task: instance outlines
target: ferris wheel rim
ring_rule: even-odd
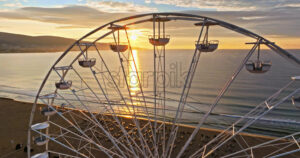
[[[89,36],[106,27],[110,25],[112,25],[116,23],[143,17],[150,16],[171,16],[188,17],[197,18],[193,20],[198,20],[202,21],[205,19],[220,23],[221,24],[223,24],[219,26],[222,26],[230,30],[233,30],[232,28],[236,28],[240,29],[238,31],[234,30],[239,33],[247,36],[254,39],[260,39],[260,40],[265,42],[267,46],[268,46],[276,52],[281,52],[279,54],[284,56],[298,64],[300,64],[300,61],[292,55],[287,52],[275,44],[260,36],[247,30],[232,24],[226,22],[211,18],[197,15],[180,13],[151,13],[147,14],[143,14],[131,16],[119,19],[105,24],[99,27],[88,33],[79,39],[70,46],[54,63],[44,79],[41,85],[35,98],[34,105],[33,105],[30,117],[29,125],[31,126],[32,124],[33,119],[36,106],[38,99],[46,82],[52,71],[59,62],[64,58],[66,54],[68,54],[73,47],[81,41],[85,39]],[[132,23],[126,24],[122,26],[125,26],[130,25],[134,25],[138,23],[143,23],[148,21],[143,20],[142,22]],[[70,66],[78,59],[80,55],[79,55],[71,62]],[[106,33],[103,38],[112,33],[114,32],[112,31],[107,33]],[[30,130],[29,128],[28,140],[30,140]],[[97,42],[99,40],[95,40],[93,43]],[[30,146],[30,142],[26,145]],[[190,20],[192,19],[188,19],[188,21]],[[102,38],[98,39],[101,40]],[[178,19],[181,20],[183,19]]]

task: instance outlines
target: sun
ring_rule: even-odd
[[[137,40],[137,35],[134,34],[130,36],[130,39],[134,41]]]
[[[142,30],[130,30],[130,40],[135,41],[139,40],[139,36],[140,37],[144,34],[140,31]]]

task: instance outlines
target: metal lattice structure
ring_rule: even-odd
[[[259,150],[268,147],[269,152],[259,154],[266,157],[278,157],[296,153],[300,151],[299,140],[299,132],[280,138],[268,140],[254,145],[249,145],[245,136],[241,134],[247,128],[287,100],[292,99],[294,106],[299,107],[299,99],[294,97],[300,92],[299,87],[287,94],[282,92],[298,81],[300,77],[293,77],[289,83],[233,123],[213,137],[200,136],[203,125],[236,78],[244,67],[251,73],[264,73],[270,69],[271,64],[260,60],[260,45],[264,45],[289,61],[299,66],[300,61],[292,55],[272,42],[256,34],[235,25],[219,20],[202,16],[178,13],[152,13],[126,17],[106,24],[94,30],[78,40],[65,51],[54,64],[45,78],[37,94],[30,118],[30,128],[28,132],[28,157],[40,158],[49,157],[49,153],[62,157],[99,157],[105,155],[109,157],[203,157],[254,157]],[[208,41],[208,33],[211,26],[225,28],[254,39],[252,48],[238,66],[216,97],[214,102],[210,105],[208,110],[199,119],[195,127],[189,129],[181,124],[185,110],[189,107],[197,111],[197,107],[194,107],[188,103],[189,93],[201,54],[215,51],[218,47],[219,41]],[[174,100],[170,101],[166,87],[166,46],[171,39],[166,33],[167,29],[166,23],[176,20],[194,22],[200,31],[195,44],[194,52],[183,87]],[[130,26],[149,22],[153,24],[152,33],[149,37],[149,41],[153,46],[153,62],[153,79],[152,92],[144,91],[138,69],[138,65],[135,61],[130,39],[127,31]],[[112,37],[113,42],[109,45],[115,55],[115,59],[106,59],[96,43],[108,37]],[[37,146],[45,152],[31,156],[30,150],[33,146]],[[116,78],[112,73],[111,67],[119,67],[122,78]],[[249,60],[258,49],[257,61]],[[92,42],[85,42],[91,36],[98,37]],[[50,93],[45,90],[47,86],[53,86],[53,91]],[[40,114],[44,120],[40,122],[34,119]],[[131,84],[131,78],[129,74],[134,75],[135,86]],[[38,102],[45,104],[40,112]],[[118,84],[121,79],[125,85],[122,87]],[[71,52],[74,48],[78,49],[79,53]],[[107,32],[100,35],[98,34],[107,28]],[[222,147],[228,152],[219,152]],[[194,141],[202,138],[202,143]],[[174,112],[169,112],[170,108]]]

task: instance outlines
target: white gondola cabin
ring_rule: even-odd
[[[48,143],[49,139],[48,139],[44,136],[38,136],[40,137],[36,137],[34,140],[34,143],[39,146],[46,145],[44,144]]]
[[[32,158],[49,158],[49,156],[48,152],[43,152],[45,153],[39,153],[33,156],[30,157]]]
[[[218,48],[219,42],[218,40],[213,40],[211,41],[203,41],[199,43],[197,43],[197,41],[195,45],[198,50],[202,52],[212,52],[216,50]]]
[[[300,109],[300,97],[292,97],[292,103],[296,108]]]
[[[42,133],[42,130],[44,130],[48,129],[50,125],[49,124],[48,122],[44,122],[42,123],[38,123],[31,126],[31,129],[35,131],[40,131],[37,133]],[[39,134],[41,135],[35,138],[34,139],[34,143],[37,145],[42,146],[40,145],[45,145],[49,141],[46,137],[41,134]]]
[[[94,58],[90,58],[84,59],[86,58],[80,58],[82,59],[78,59],[78,62],[80,66],[85,68],[89,67],[93,67],[96,63],[96,59]]]
[[[55,83],[56,88],[61,90],[65,90],[70,88],[72,85],[72,81],[59,81]]]
[[[41,113],[42,115],[47,116],[51,116],[55,114],[56,114],[56,110],[52,109],[49,107],[44,107],[43,109],[42,107]]]
[[[256,61],[251,61],[247,62],[245,66],[247,70],[248,71],[252,73],[264,73],[266,72],[270,70],[268,69],[270,69],[272,65],[271,62],[263,62],[258,60]]]
[[[295,76],[291,77],[291,79],[296,81],[300,81],[300,76]]]
[[[31,126],[31,129],[34,130],[40,130],[47,129],[49,127],[49,123],[48,122],[44,122],[42,123],[38,123]]]
[[[163,37],[155,36],[155,39],[151,34],[149,37],[149,41],[152,45],[157,46],[164,46],[169,43],[170,37],[169,35],[161,36]]]

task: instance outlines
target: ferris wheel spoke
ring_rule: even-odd
[[[136,126],[138,131],[139,137],[140,142],[143,147],[143,152],[146,153],[145,148],[149,150],[150,148],[144,138],[140,128],[139,121],[137,120],[135,106],[132,106],[133,112],[133,122],[134,122]],[[124,78],[126,85],[126,86],[131,103],[131,105],[135,105],[134,104],[131,93],[128,83],[127,77],[125,71],[123,64],[123,61],[120,55],[121,54],[118,47],[117,46],[118,55]],[[116,40],[115,34],[113,32],[113,37],[116,45],[120,44],[118,43],[120,42]],[[119,41],[119,29],[118,31],[118,39]],[[124,99],[124,104],[127,105],[127,104],[125,100]],[[130,111],[131,111],[128,106],[127,107],[129,112]],[[132,60],[134,61],[134,57]],[[152,152],[150,151],[149,151],[150,153]],[[144,156],[146,156],[145,154]]]
[[[290,98],[296,93],[299,91],[300,91],[300,89],[297,89],[283,98],[279,100],[278,100],[276,104],[273,104],[272,108],[265,108],[265,110],[260,112],[260,113],[255,116],[251,117],[239,130],[233,130],[235,131],[231,133],[233,134],[226,140],[216,146],[210,151],[208,151],[206,155],[204,157],[208,156],[210,154],[215,150],[217,149],[231,139],[236,135],[238,134],[245,129],[255,122],[257,120],[261,118],[273,109],[281,104],[285,101]],[[232,130],[234,129],[234,125],[248,117],[246,117],[244,116],[230,127],[226,130]],[[198,153],[202,151],[204,149],[202,148],[201,148],[192,155],[193,156]],[[265,105],[262,103],[257,106],[258,108],[261,105]],[[213,140],[208,143],[210,144],[214,142],[214,140]],[[292,81],[291,82],[286,85],[290,85]],[[250,113],[253,112],[252,110]],[[284,88],[286,88],[285,86]],[[281,89],[280,91],[282,91]]]
[[[230,79],[224,86],[220,92],[219,93],[214,102],[211,106],[210,108],[203,117],[204,118],[201,118],[193,132],[189,138],[186,142],[185,144],[178,155],[178,157],[182,154],[187,147],[188,145],[194,137],[198,132],[200,128],[206,120],[207,118],[216,106],[222,97],[228,89],[242,69],[250,57],[251,57],[258,45],[258,44],[259,43],[255,44],[246,56],[239,66]],[[258,42],[260,41],[259,39]]]
[[[109,150],[100,144],[98,144],[95,142],[89,137],[88,137],[84,131],[80,132],[80,133],[84,135],[82,136],[74,132],[51,121],[49,122],[53,125],[54,125],[59,128],[66,131],[66,132],[74,135],[78,137],[77,141],[78,139],[80,142],[84,140],[85,141],[88,143],[91,143],[98,147],[101,151],[107,154],[108,154],[109,158],[110,156],[111,158],[110,154],[114,154],[119,155],[119,157],[123,157],[121,156],[120,155],[113,152],[114,151]],[[109,154],[107,153],[111,153]]]
[[[83,131],[68,119],[64,116],[58,112],[56,113],[62,118],[73,127],[85,137],[85,139],[86,139],[93,142],[94,144],[98,144],[97,143],[96,143],[87,136],[84,131]],[[65,130],[67,129],[63,128],[62,127],[58,125],[53,122],[50,123],[54,124],[62,129],[66,129]],[[54,110],[55,110],[51,105],[47,105]],[[103,153],[104,151],[107,155],[108,154],[104,149]],[[85,115],[82,111],[81,113]],[[100,149],[103,149],[101,146]],[[69,131],[71,132],[72,131],[68,130]],[[100,147],[98,145],[96,146]],[[74,132],[72,132],[73,133],[74,135]],[[47,104],[46,102],[45,104]],[[82,136],[81,138],[83,138]]]
[[[130,130],[129,129],[128,134],[132,134],[134,132],[134,128]],[[142,130],[149,125],[146,125],[150,123],[148,123],[144,125],[145,126],[140,129]],[[124,138],[124,135],[118,138],[119,142],[120,140],[120,139]],[[149,153],[150,152],[152,151],[150,149],[148,145],[147,147],[149,148],[147,148]],[[143,151],[141,149],[138,150]],[[111,149],[114,148],[113,146]],[[133,140],[133,142],[134,142],[134,141]]]
[[[152,134],[152,138],[154,138],[150,141],[155,148],[155,151],[157,151],[157,149],[155,141],[155,135],[154,137],[155,132],[153,131],[152,122],[151,122],[149,113],[145,98],[145,97],[142,85],[140,78],[139,73],[134,56],[133,55],[132,49],[129,37],[128,38],[128,33],[126,28],[124,29],[125,33],[129,48],[130,57],[132,58],[133,66],[131,64],[131,69],[134,70],[135,70],[136,76],[138,82],[138,86],[142,96],[141,95],[141,99],[137,93],[136,98],[139,99],[135,102],[140,103],[144,106],[145,113],[146,111],[146,116],[150,130]],[[149,151],[150,155],[153,156],[149,146],[147,142],[145,142],[146,146]],[[142,133],[139,134],[142,136],[140,137],[144,139],[142,135]],[[130,98],[132,98],[131,96],[130,94]],[[139,126],[138,124],[137,126]],[[144,127],[146,127],[145,125]]]
[[[115,137],[114,139],[113,136],[106,130],[105,129],[98,121],[97,119],[87,106],[83,103],[82,102],[76,94],[74,91],[73,93],[78,99],[78,100],[81,104],[88,112],[92,117],[91,121],[95,122],[96,126],[97,124],[98,126],[107,136],[116,147],[117,151],[118,149],[120,153],[125,157],[126,157],[123,152],[119,147],[115,141]],[[113,109],[112,112],[114,113]],[[135,151],[130,150],[133,152]],[[117,122],[117,119],[116,120]],[[129,144],[129,141],[128,142]]]
[[[103,145],[99,140],[97,136],[95,136],[94,132],[94,128],[98,126],[94,125],[90,127],[88,126],[91,125],[92,123],[90,121],[89,125],[84,129],[84,132],[88,133],[87,132],[91,133],[92,134],[88,134],[91,138],[91,139],[95,140],[96,143],[103,146]],[[81,137],[80,142],[82,142],[82,138]],[[86,143],[86,145],[88,144],[92,144],[90,143]],[[80,148],[78,149],[79,151],[80,149]],[[77,146],[79,147],[81,146]],[[82,146],[81,149],[82,148],[83,148]]]
[[[271,146],[282,145],[286,144],[295,145],[297,146],[298,141],[299,143],[300,138],[298,138],[295,142],[294,140],[292,141],[285,142],[283,141],[289,138],[292,138],[293,140],[293,137],[298,136],[300,135],[300,132],[297,132],[286,136],[277,138],[260,144],[250,147],[240,151],[238,151],[234,153],[229,154],[224,156],[224,158],[231,157],[235,155],[237,155],[241,153],[242,152],[256,149],[263,148]],[[274,148],[274,152],[273,152],[269,154],[264,156],[265,157],[269,157],[275,153],[285,149],[282,148],[288,148],[288,146],[284,146],[286,147]]]
[[[128,109],[128,105],[127,105],[125,97],[123,95],[118,87],[114,78],[111,73],[111,72],[108,67],[101,54],[97,47],[95,46],[97,53],[100,58],[102,62],[105,67],[105,68],[109,75],[109,79],[108,77],[107,80],[111,80],[114,86],[114,87],[121,98],[121,101],[122,99],[124,103],[127,108]],[[130,112],[130,110],[128,110],[128,111]],[[119,109],[119,106],[118,107]]]
[[[81,130],[80,127],[75,127],[74,125],[70,126],[73,127],[82,134],[83,134],[84,137],[80,136],[77,134],[73,132],[72,131],[62,127],[63,126],[60,126],[57,124],[51,121],[48,121],[61,129],[68,131],[62,135],[61,135],[58,137],[62,137],[66,134],[69,134],[70,133],[74,135],[75,135],[80,138],[80,143],[82,140],[86,140],[87,142],[91,142],[97,146],[100,147],[97,145],[102,145],[100,144],[95,143],[97,142],[92,141],[92,139],[88,136],[86,134],[87,131],[92,129],[88,128],[84,130]],[[108,152],[103,151],[106,153]],[[103,149],[106,150],[108,149]],[[72,124],[71,122],[70,124]]]
[[[75,150],[68,146],[58,141],[43,133],[36,130],[34,130],[34,131],[43,136],[50,140],[53,140],[51,141],[55,142],[60,145],[64,147],[65,148],[69,149],[69,150],[74,152],[84,157],[89,158],[87,156],[81,153],[80,153],[76,150]]]
[[[105,122],[104,123],[106,127],[107,130],[108,128]],[[91,118],[88,117],[84,114],[89,120]],[[101,114],[100,116],[103,118],[103,116]]]
[[[249,148],[250,147],[246,140],[244,139],[243,135],[239,134],[236,136],[239,136],[241,139],[243,143],[244,145],[245,143],[246,148]],[[237,140],[235,136],[235,140],[238,141],[238,138]],[[244,149],[243,145],[242,148],[243,149]]]
[[[67,154],[54,151],[50,150],[47,151],[50,153],[52,153],[57,155],[62,156],[73,158],[82,158],[80,157]]]
[[[181,94],[179,104],[176,112],[175,117],[173,120],[172,129],[167,145],[166,154],[169,154],[170,157],[171,155],[176,137],[178,128],[179,128],[177,124],[178,120],[181,119],[185,104],[186,104],[186,100],[189,93],[189,90],[191,86],[195,71],[196,71],[197,66],[201,53],[201,51],[198,51],[196,46],[194,53],[189,69],[188,74],[185,80],[184,86]],[[205,19],[204,21],[200,31],[197,42],[197,44],[200,42],[203,31],[206,21]],[[179,158],[182,155],[183,151],[180,151],[178,155]],[[167,157],[167,155],[164,156]]]
[[[146,104],[145,97],[142,84],[141,81],[139,73],[135,59],[133,54],[133,50],[132,49],[130,40],[128,34],[126,27],[125,30],[124,28],[125,33],[129,48],[130,57],[132,58],[133,66],[131,66],[131,69],[135,70],[137,71],[135,71],[138,82],[138,85],[142,95],[142,99],[138,101],[142,101],[140,102],[144,103],[145,108],[147,116],[148,114],[148,110]],[[139,96],[138,98],[140,98]],[[149,117],[148,115],[147,117]]]
[[[137,127],[140,138],[140,143],[145,145],[142,146],[146,146],[146,148],[150,154],[152,154],[150,150],[150,148],[148,144],[142,134],[141,129],[140,131],[139,121],[137,119],[135,112],[135,107],[134,105],[132,96],[129,88],[127,79],[122,60],[121,59],[120,52],[118,49],[118,53],[122,70],[124,77],[128,93],[129,93],[129,97],[133,106],[133,108],[134,114],[133,114],[136,127]],[[130,69],[134,70],[137,70],[134,58],[132,54],[132,51],[130,43],[126,29],[125,30],[126,35],[128,42],[129,48],[132,59],[132,61],[134,66],[135,67]],[[113,34],[114,38],[116,44],[117,46],[117,42],[114,33]],[[136,74],[139,81],[138,71],[135,71]],[[141,86],[140,81],[139,82],[139,86]],[[125,55],[123,54],[122,54],[123,56]],[[118,38],[119,40],[119,35]],[[145,147],[142,149],[144,149]],[[129,57],[128,58],[129,60]],[[140,88],[141,90],[141,87]],[[126,102],[125,103],[126,105]]]
[[[131,147],[132,149],[132,151],[134,151],[129,139],[133,140],[131,137],[124,128],[124,126],[122,126],[118,118],[118,115],[117,117],[115,112],[113,112],[114,114],[115,119],[119,125],[124,134],[125,134],[127,142]],[[135,146],[139,146],[135,143],[134,141]],[[126,103],[125,102],[125,106],[128,107]],[[115,109],[111,108],[112,111],[115,111],[113,110]]]
[[[265,158],[273,156],[271,155],[276,155],[276,153],[279,153],[286,150],[287,151],[289,150],[287,149],[291,147],[296,144],[293,143],[289,143],[289,144],[283,147],[281,146],[284,144],[278,144],[282,147],[278,147],[274,145],[271,147],[278,149],[273,152],[263,157]],[[297,156],[293,155],[290,154],[289,157],[292,157],[297,158]]]
[[[103,89],[98,79],[94,73],[93,73],[94,77],[98,84],[98,85],[100,88],[103,94],[107,100],[110,107],[111,112],[112,110],[113,117],[117,122],[119,125],[123,133],[127,136],[126,139],[128,143],[129,144],[130,144],[132,151],[133,153],[134,151],[129,140],[128,141],[128,137],[130,137],[127,133],[123,126],[121,125],[119,120],[114,111],[114,110],[111,105],[111,101],[108,98],[108,97],[103,90]],[[78,72],[74,69],[75,73],[82,79],[87,86],[90,87],[80,76]],[[96,97],[99,101],[100,100],[94,92],[93,93]],[[92,73],[93,71],[91,68]],[[82,105],[84,105],[83,103]]]
[[[233,137],[233,141],[234,139],[236,143],[237,143],[241,150],[246,149],[242,146],[244,145],[240,143],[239,139],[236,138],[238,137]],[[250,154],[245,151],[245,153],[244,151],[245,155],[247,155],[251,156],[251,154]],[[239,136],[240,136],[240,135],[239,134]]]

